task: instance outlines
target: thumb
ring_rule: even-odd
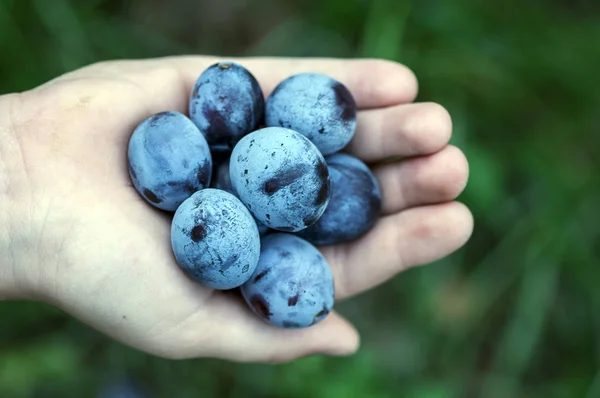
[[[330,313],[327,317],[317,324],[307,328],[299,329],[283,329],[268,324],[252,313],[239,296],[228,294],[215,294],[210,303],[210,315],[203,326],[203,336],[196,349],[199,355],[218,358],[240,362],[256,362],[279,363],[288,362],[298,358],[318,354],[341,356],[353,354],[358,348],[359,344],[359,337],[355,328],[346,320],[335,312]]]

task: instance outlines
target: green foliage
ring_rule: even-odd
[[[66,71],[101,59],[146,57],[182,53],[260,54],[308,56],[381,57],[403,62],[414,70],[420,80],[419,101],[438,101],[450,110],[454,123],[453,143],[465,150],[471,166],[470,184],[460,199],[471,207],[476,219],[474,237],[464,249],[432,265],[408,271],[380,288],[339,306],[342,312],[359,326],[364,344],[357,356],[344,359],[316,357],[278,366],[234,364],[211,360],[172,362],[153,358],[118,344],[52,309],[29,303],[0,304],[0,397],[91,396],[98,385],[125,375],[141,381],[159,396],[194,397],[412,397],[416,398],[505,397],[599,397],[600,393],[600,288],[598,208],[600,190],[592,175],[600,167],[595,149],[600,145],[599,113],[600,3],[589,1],[487,2],[464,0],[445,2],[303,0],[238,2],[76,0],[0,0],[0,93],[26,90]]]

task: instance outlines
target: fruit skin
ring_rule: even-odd
[[[381,209],[381,191],[377,180],[368,167],[360,160],[348,154],[339,153],[327,157],[326,160],[328,165],[331,183],[331,197],[327,209],[319,220],[312,226],[299,232],[299,236],[317,245],[332,245],[346,242],[356,239],[370,230],[379,217]]]
[[[195,83],[189,99],[189,111],[190,117],[204,135],[213,151],[231,151],[237,142],[245,135],[256,129],[264,118],[264,96],[259,84],[253,75],[240,64],[229,62],[219,62],[205,69]]]
[[[135,188],[146,201],[157,208],[168,211],[175,211],[180,204],[195,192],[210,185],[212,169],[212,159],[207,141],[194,124],[183,114],[176,112],[163,112],[154,115],[143,121],[137,126],[129,140],[127,156],[130,178]]]
[[[234,149],[230,161],[230,176],[233,187],[238,196],[258,220],[270,228],[287,232],[299,231],[315,223],[325,210],[329,199],[329,175],[325,159],[314,145],[303,135],[291,130],[278,127],[260,129],[244,137]]]
[[[284,328],[303,328],[316,324],[326,317],[333,309],[335,292],[333,278],[328,263],[318,250],[310,243],[294,235],[283,233],[274,233],[262,239],[260,260],[252,276],[240,289],[246,302],[255,314],[270,324]]]
[[[266,125],[284,127],[300,132],[311,140],[324,155],[332,154],[344,148],[350,141],[355,133],[357,109],[356,103],[348,89],[341,83],[326,75],[314,73],[302,73],[290,77],[281,82],[267,99],[265,115]]]
[[[214,188],[220,189],[228,192],[232,194],[237,196],[236,192],[235,192],[231,183],[230,175],[229,170],[229,159],[228,159],[220,163],[218,167],[213,174],[213,179],[211,185]],[[267,226],[263,224],[259,221],[255,219],[259,232],[261,237],[266,234],[269,230]]]
[[[260,239],[257,227],[250,213],[234,195],[221,190],[209,188],[197,192],[184,202],[176,211],[172,221],[171,232],[172,249],[178,264],[191,278],[214,289],[225,290],[237,287],[249,279],[257,264],[260,252]]]

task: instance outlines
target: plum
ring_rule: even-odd
[[[337,153],[326,158],[330,176],[331,186],[331,197],[327,208],[324,213],[315,224],[297,233],[301,237],[317,245],[331,245],[351,241],[363,235],[370,230],[379,217],[381,208],[381,194],[378,182],[368,167],[359,159],[350,155],[342,153]]]
[[[219,62],[207,68],[198,78],[191,93],[189,101],[189,113],[191,119],[205,136],[210,146],[213,151],[231,151],[237,142],[245,135],[256,129],[264,118],[264,95],[255,77],[245,68],[239,64],[231,62]]]
[[[176,112],[163,112],[154,115],[144,120],[137,126],[129,140],[127,155],[129,175],[134,187],[146,201],[157,208],[167,211],[175,211],[180,204],[195,192],[206,187],[210,184],[212,169],[212,160],[210,151],[206,140],[195,125],[183,114]]]
[[[254,313],[263,320],[273,325],[284,328],[302,328],[311,326],[323,320],[333,310],[335,293],[333,277],[328,263],[319,251],[310,243],[294,235],[285,233],[274,233],[262,239],[260,259],[256,268],[250,279],[242,285],[241,292],[246,302]]]
[[[277,127],[259,129],[244,137],[234,148],[230,161],[230,176],[232,185],[239,198],[259,221],[270,228],[286,232],[294,232],[299,231],[315,223],[324,212],[329,200],[329,175],[325,159],[314,145],[304,135],[288,129]]]
[[[208,188],[197,192],[180,205],[173,218],[171,228],[171,244],[177,263],[191,278],[214,289],[227,290],[240,286],[249,279],[257,265],[260,252],[260,236],[254,219],[238,198],[223,190]]]
[[[311,140],[324,155],[332,154],[344,148],[350,141],[354,135],[356,127],[357,106],[353,97],[348,89],[340,82],[324,74],[312,73],[301,73],[290,77],[282,81],[268,97],[266,103],[265,117],[266,125],[270,127],[276,126],[288,128],[301,133]]]

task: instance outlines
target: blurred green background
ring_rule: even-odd
[[[476,221],[473,239],[462,250],[430,266],[409,270],[382,287],[339,305],[340,311],[356,323],[362,335],[362,348],[356,356],[342,359],[315,357],[284,365],[242,365],[213,360],[173,362],[154,358],[117,344],[51,308],[31,303],[0,304],[0,397],[94,397],[102,385],[125,377],[140,382],[157,397],[406,397],[411,398],[494,397],[600,398],[600,307],[599,180],[592,175],[600,169],[597,152],[600,147],[600,2],[593,0],[555,0],[486,2],[473,0],[436,1],[250,0],[0,0],[0,93],[28,89],[66,71],[98,60],[189,53],[232,55],[259,55],[381,57],[403,62],[417,72],[421,88],[418,101],[437,101],[449,109],[454,118],[454,143],[465,151],[472,167],[469,186],[460,199],[472,208]]]

